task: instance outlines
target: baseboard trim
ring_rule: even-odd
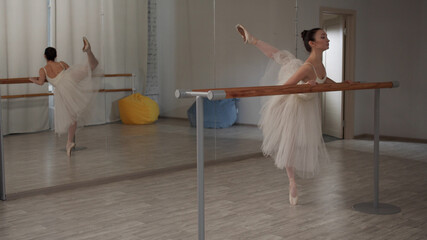
[[[387,141],[402,142],[421,143],[427,143],[427,139],[405,138],[407,137],[386,136],[380,135],[380,141]],[[354,139],[365,140],[373,140],[374,138],[375,137],[371,134],[362,134],[354,137]]]

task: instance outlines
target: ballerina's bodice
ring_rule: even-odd
[[[307,64],[311,65],[314,71],[316,77],[315,81],[319,84],[323,84],[327,79],[327,75],[325,75],[325,77],[321,79],[322,78],[319,78],[316,70],[314,66],[314,65],[309,62],[307,62],[303,64]]]
[[[60,63],[63,69],[60,73],[56,74],[58,75],[53,78],[50,78],[47,73],[47,71],[44,66],[43,69],[44,69],[47,81],[53,85],[55,88],[58,85],[62,78],[61,77],[65,70],[65,67],[61,64],[63,63]]]
[[[317,93],[300,93],[295,95],[299,97],[298,98],[306,101],[312,99],[318,95],[320,95]],[[327,77],[326,74],[324,78],[319,78],[316,71],[314,67],[311,63],[307,62],[303,64],[308,64],[312,66],[316,77],[315,82],[318,84],[322,84],[326,82]],[[305,82],[302,80],[298,82],[297,85],[307,84],[307,82]]]

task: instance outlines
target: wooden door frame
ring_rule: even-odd
[[[354,80],[355,74],[355,44],[356,22],[356,11],[347,9],[341,9],[326,7],[320,7],[319,11],[319,23],[322,24],[323,22],[323,14],[330,14],[341,15],[345,17],[346,21],[346,30],[345,49],[344,78],[343,80]],[[354,104],[354,91],[345,91],[343,100],[344,120],[344,139],[350,139],[354,138],[354,113],[355,109]]]

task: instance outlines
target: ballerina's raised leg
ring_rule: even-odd
[[[82,51],[87,53],[89,65],[90,65],[91,70],[93,70],[97,67],[99,63],[98,61],[91,50],[91,47],[89,42],[86,37],[83,37],[83,41],[84,47],[83,45]],[[67,156],[71,157],[71,151],[75,146],[74,138],[77,127],[77,122],[73,122],[69,127],[68,132],[68,138],[67,142],[66,147]]]
[[[82,51],[87,53],[89,64],[91,68],[91,70],[93,70],[97,67],[99,63],[98,61],[91,50],[91,47],[89,42],[86,37],[83,37],[83,41],[84,45]]]

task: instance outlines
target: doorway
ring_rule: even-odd
[[[355,12],[351,10],[332,9],[326,8],[321,8],[320,15],[320,25],[326,32],[330,41],[330,49],[323,53],[323,63],[325,66],[328,77],[338,83],[343,82],[348,79],[354,81],[354,62],[355,16]],[[337,92],[324,92],[322,95],[322,128],[323,134],[340,139],[351,139],[354,135],[354,93],[350,91],[343,92],[339,91]]]
[[[339,83],[343,82],[345,45],[345,19],[342,15],[328,14],[324,14],[324,20],[322,27],[326,32],[330,41],[330,49],[323,52],[323,61],[328,77]],[[339,91],[333,92],[324,92],[322,95],[322,124],[323,134],[342,139],[343,137],[343,124],[344,120],[343,111],[343,92]]]

